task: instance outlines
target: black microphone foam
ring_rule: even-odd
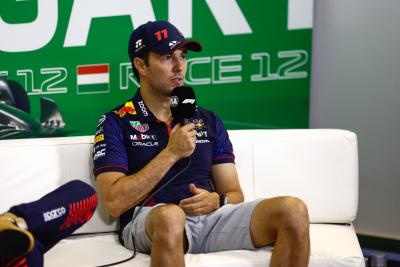
[[[185,124],[189,121],[187,120],[194,116],[197,106],[196,103],[196,97],[194,91],[192,87],[185,86],[181,86],[173,89],[171,95],[170,110],[171,108],[172,117],[176,120]]]

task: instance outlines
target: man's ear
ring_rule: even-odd
[[[139,74],[143,76],[144,74],[145,76],[146,70],[146,65],[143,59],[139,58],[140,57],[136,57],[133,59],[133,63],[135,67],[139,73]]]

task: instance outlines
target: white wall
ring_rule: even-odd
[[[315,0],[314,11],[312,78],[310,128],[342,128],[352,130],[358,134],[359,146],[360,178],[359,212],[355,224],[357,232],[384,237],[400,239],[400,72],[400,0]]]

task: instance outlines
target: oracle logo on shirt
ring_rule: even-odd
[[[132,146],[137,147],[135,146],[148,147],[159,146],[159,143],[157,142],[150,142],[152,141],[146,142],[139,141],[135,142],[132,142]]]

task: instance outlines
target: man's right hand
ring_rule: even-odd
[[[194,123],[187,124],[183,126],[178,122],[170,132],[169,140],[168,144],[166,148],[171,154],[177,158],[177,160],[190,156],[194,151],[196,144],[195,145],[196,137],[196,132],[194,128]]]

